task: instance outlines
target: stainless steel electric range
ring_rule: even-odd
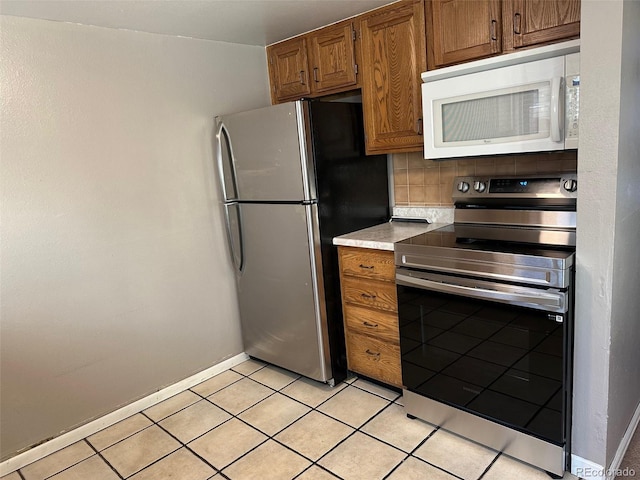
[[[453,186],[454,224],[396,243],[395,254],[404,401],[407,413],[534,465],[560,477],[569,466],[571,410],[573,323],[573,298],[577,181],[576,174],[560,173],[534,176],[502,177],[457,177]]]

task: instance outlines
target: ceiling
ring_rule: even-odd
[[[244,44],[264,46],[369,10],[392,2],[392,0],[0,0],[0,14],[75,23],[105,27]]]

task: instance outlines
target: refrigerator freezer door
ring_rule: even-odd
[[[313,163],[307,153],[307,145],[308,137],[305,118],[307,107],[303,102],[296,102],[276,105],[254,110],[218,117],[218,159],[223,168],[220,177],[225,179],[228,200],[282,202],[297,202],[316,199],[313,193],[315,181],[308,176],[313,175],[313,169],[306,166]],[[235,172],[235,185],[233,185],[231,172]]]
[[[322,286],[317,280],[318,273],[316,269],[318,250],[314,243],[319,241],[314,223],[317,218],[317,209],[314,205],[276,204],[240,204],[243,227],[245,263],[238,285],[241,320],[245,352],[254,357],[326,383],[332,378],[326,324]]]

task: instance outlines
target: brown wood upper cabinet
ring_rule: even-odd
[[[309,78],[306,39],[305,37],[296,37],[267,47],[267,53],[269,73],[271,84],[271,89],[272,103],[277,103],[291,99],[298,98],[309,95],[311,92]]]
[[[313,79],[312,90],[318,93],[357,85],[355,43],[355,32],[352,22],[344,22],[316,31],[308,36],[308,44],[310,64]]]
[[[342,91],[357,88],[357,72],[355,46],[355,32],[352,21],[345,21],[317,30],[308,34],[293,38],[267,47],[272,103],[276,103]]]
[[[404,0],[378,9],[363,17],[361,21],[362,77],[362,95],[367,153],[381,153],[418,151],[423,148],[421,93],[421,73],[426,70],[425,21],[423,0]]]
[[[580,30],[580,0],[504,0],[503,4],[504,26],[505,35],[503,47],[504,51],[579,36]]]
[[[579,36],[580,26],[580,0],[426,0],[428,61],[428,68],[432,69],[507,52],[520,48],[557,41]]]
[[[427,32],[428,59],[429,67],[432,68],[459,63],[500,53],[502,48],[501,33],[502,28],[501,5],[500,0],[483,0],[479,1],[459,0],[427,0],[426,4],[428,21]]]

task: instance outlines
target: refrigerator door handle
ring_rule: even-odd
[[[241,206],[237,203],[224,204],[225,224],[228,241],[234,266],[239,273],[243,272],[244,268],[244,244],[242,230],[242,221]],[[232,208],[237,208],[237,226],[236,230],[238,239],[239,252],[236,252],[234,237],[234,233],[232,229],[229,210]]]
[[[316,332],[318,340],[318,346],[320,354],[320,365],[323,378],[329,379],[329,384],[333,386],[334,382],[330,358],[330,350],[328,334],[328,323],[326,307],[326,299],[323,280],[324,276],[322,261],[322,249],[319,226],[318,209],[317,203],[305,204],[305,208],[310,263],[313,286],[313,293],[316,315]]]
[[[225,201],[238,198],[237,176],[234,155],[230,136],[228,130],[221,120],[218,123],[218,127],[216,133],[216,158],[223,196]],[[222,152],[223,142],[227,145],[229,154],[229,160],[228,165],[231,182],[233,197],[230,197],[227,189],[224,160]]]

